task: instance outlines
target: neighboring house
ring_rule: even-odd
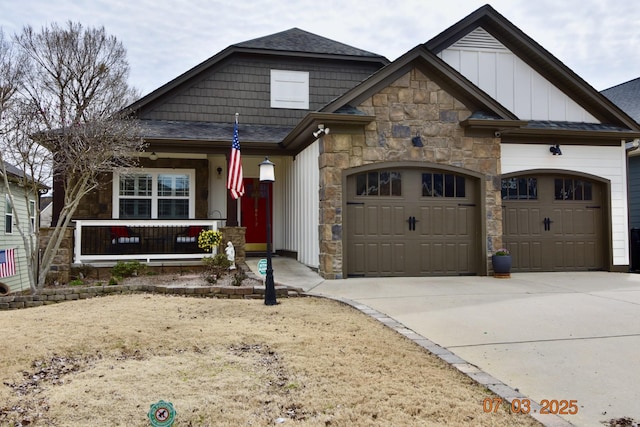
[[[295,29],[234,45],[131,105],[144,126],[149,156],[141,159],[142,168],[114,174],[113,181],[84,204],[77,218],[102,221],[81,221],[76,231],[76,262],[129,258],[176,259],[175,237],[151,232],[153,225],[171,226],[177,217],[180,225],[246,227],[246,250],[264,250],[266,188],[258,182],[258,165],[266,156],[277,165],[273,192],[273,249],[293,256],[328,279],[362,276],[404,276],[489,274],[491,253],[504,245],[512,251],[515,271],[628,270],[629,261],[625,143],[640,137],[638,124],[490,6],[484,6],[425,44],[419,45],[390,64],[383,57]],[[239,113],[239,133],[245,176],[245,196],[235,202],[225,187],[235,112]],[[136,245],[135,250],[112,250],[111,255],[91,255],[78,235],[101,235],[84,227],[110,227],[99,240],[103,246]],[[154,238],[166,252],[151,256]],[[194,233],[189,228],[180,230],[182,240]]]
[[[626,82],[600,92],[608,98],[637,122],[640,123],[640,77],[636,79]],[[640,229],[640,149],[636,149],[629,152],[629,217],[630,227]]]
[[[640,271],[640,149],[637,145],[630,144],[628,159],[628,173],[629,225],[631,228],[630,242],[631,246],[631,259],[630,266],[632,271]],[[600,92],[618,106],[637,122],[640,123],[640,77],[613,87]]]
[[[10,201],[2,170],[0,168],[0,213],[3,219],[0,234],[0,294],[30,289],[27,268],[27,255],[22,237],[17,228],[18,220],[22,227],[31,227],[32,230],[35,225],[35,210],[37,206],[37,201],[35,197],[26,201],[24,185],[19,185],[19,180],[25,179],[23,172],[17,168],[5,162],[4,167],[7,173],[10,189],[14,199],[14,206]]]

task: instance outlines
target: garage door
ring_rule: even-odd
[[[453,173],[429,170],[388,170],[382,169],[349,176],[347,183],[347,272],[349,276],[413,276],[477,274],[478,238],[478,211],[474,179]]]
[[[578,177],[554,175],[511,177],[502,181],[503,225],[504,240],[506,247],[512,252],[513,272],[598,270],[604,268],[603,186],[599,183]]]

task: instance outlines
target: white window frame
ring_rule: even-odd
[[[29,199],[29,213],[28,211],[30,222],[30,231],[31,233],[35,233],[36,227],[36,209],[37,205],[35,200],[31,199]]]
[[[137,175],[143,174],[150,175],[152,180],[151,201],[151,219],[158,219],[158,200],[170,198],[171,197],[162,197],[158,196],[158,175],[187,175],[189,178],[189,193],[188,197],[189,203],[189,210],[188,219],[195,219],[195,197],[196,191],[195,169],[183,169],[137,168],[132,168],[128,169],[124,169],[114,172],[112,190],[112,219],[119,219],[120,203],[120,176]],[[184,197],[176,197],[181,199]]]
[[[13,224],[14,210],[9,195],[5,193],[5,209],[4,228],[5,234],[13,234]]]
[[[272,69],[270,78],[271,86],[271,108],[300,109],[309,110],[309,72],[303,71],[292,71]]]

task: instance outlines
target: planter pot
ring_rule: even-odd
[[[512,264],[512,257],[509,255],[500,255],[502,256],[492,255],[492,264],[495,277],[510,277],[511,268]]]

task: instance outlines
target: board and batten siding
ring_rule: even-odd
[[[297,252],[298,261],[310,267],[319,268],[319,237],[318,233],[319,219],[319,171],[318,167],[319,145],[317,141],[292,158],[283,159],[289,172],[285,175],[288,177],[283,189],[285,202],[284,213],[284,244],[282,249]]]
[[[515,114],[522,120],[544,120],[599,123],[599,121],[574,101],[508,49],[483,29],[479,27],[446,49],[438,53],[439,57],[496,100]]]
[[[538,169],[557,170],[561,173],[581,172],[604,178],[610,181],[611,192],[609,202],[611,210],[613,265],[629,265],[629,240],[628,231],[627,198],[626,154],[623,142],[619,147],[562,145],[562,156],[551,156],[549,152],[549,146],[545,144],[501,144],[501,172],[505,174]]]
[[[0,249],[15,249],[16,275],[3,278],[0,278],[0,282],[8,285],[12,292],[16,292],[29,289],[29,283],[27,267],[27,258],[23,240],[17,228],[16,219],[19,218],[21,227],[29,229],[30,219],[28,212],[28,208],[25,204],[24,193],[22,189],[17,186],[13,185],[11,189],[14,197],[14,203],[13,232],[9,234],[5,232],[6,197],[7,191],[0,177],[0,212],[2,220],[0,227]]]

